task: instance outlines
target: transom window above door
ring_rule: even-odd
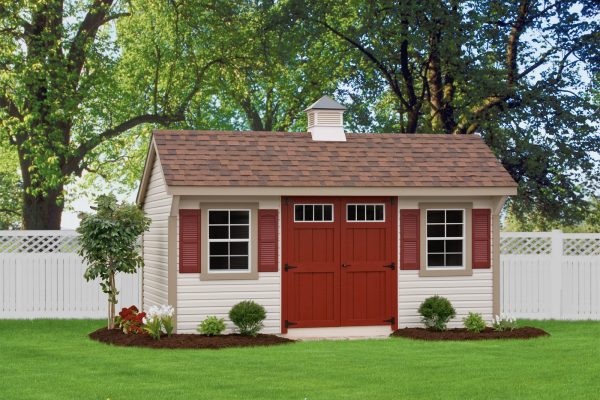
[[[347,211],[346,218],[347,222],[385,222],[385,204],[347,204],[346,211]]]
[[[465,210],[461,209],[448,209],[442,210],[428,209],[426,212],[426,234],[427,268],[465,268],[465,231],[464,227],[465,215]]]
[[[249,261],[250,257],[250,210],[235,210],[208,210],[209,256],[209,272],[247,271],[250,269]]]
[[[294,222],[334,222],[333,211],[333,204],[294,204]]]

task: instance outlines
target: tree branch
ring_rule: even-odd
[[[357,41],[345,35],[328,24],[324,21],[318,19],[317,22],[333,33],[353,46],[366,56],[370,60],[374,63],[376,67],[384,76],[386,80],[405,107],[409,107],[408,102],[404,98],[395,78],[381,61],[370,51]]]

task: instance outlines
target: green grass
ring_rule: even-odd
[[[549,331],[552,337],[530,340],[467,342],[422,342],[398,338],[382,340],[307,342],[275,347],[216,350],[159,350],[113,347],[91,341],[86,335],[102,325],[101,321],[5,321],[0,321],[0,399],[259,399],[484,399],[496,398],[507,399],[596,399],[600,397],[600,322],[566,322],[546,321],[528,322]]]

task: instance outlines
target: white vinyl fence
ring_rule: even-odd
[[[73,231],[0,231],[0,318],[5,319],[40,318],[106,318],[108,306],[107,297],[101,290],[98,281],[86,282],[83,276],[86,267],[77,253],[79,247],[77,233]],[[141,306],[141,274],[117,274],[117,287],[120,292],[118,307],[134,305]]]
[[[600,319],[600,234],[566,234],[559,231],[535,233],[501,233],[501,310],[520,318],[545,319]],[[98,282],[86,282],[83,276],[85,266],[77,253],[79,246],[76,232],[71,231],[0,231],[0,318],[105,318],[107,311],[107,296],[101,292]],[[141,304],[141,274],[118,274],[117,284],[120,291],[118,307]]]
[[[600,234],[569,234],[556,230],[551,232],[529,233],[501,233],[501,311],[519,318],[580,320],[587,319],[600,319]]]

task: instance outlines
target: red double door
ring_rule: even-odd
[[[395,317],[397,308],[396,222],[397,214],[390,198],[368,197],[299,197],[283,199],[283,255],[283,298],[282,323],[284,332],[287,328],[380,325],[396,325]]]

